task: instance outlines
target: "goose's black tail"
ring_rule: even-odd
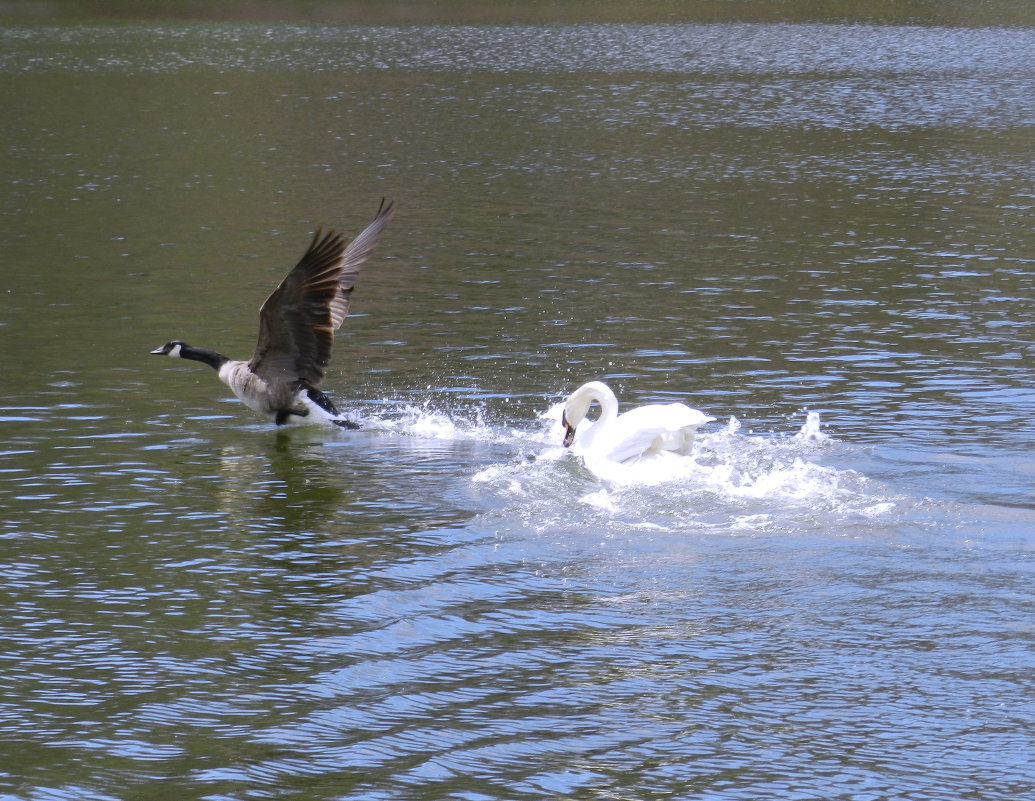
[[[306,393],[309,399],[322,409],[335,418],[330,422],[344,429],[355,430],[361,428],[360,424],[341,418],[341,414],[330,399],[322,392],[312,387],[306,387]]]

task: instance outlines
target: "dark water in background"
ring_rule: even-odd
[[[0,787],[7,798],[414,798],[1017,799],[1035,793],[1033,653],[1033,368],[1035,33],[1030,29],[761,24],[363,27],[143,24],[0,28],[1,167],[0,346],[4,415],[0,420],[0,571],[6,596],[0,676]],[[245,357],[254,343],[256,309],[321,223],[358,231],[387,194],[401,209],[358,288],[326,386],[365,431],[276,433],[255,419],[202,366],[154,360],[146,352],[174,336]],[[564,455],[541,413],[587,378],[606,378],[626,403],[682,399],[720,419],[701,432],[696,460],[667,482],[645,472],[603,483]],[[826,438],[799,434],[807,410],[820,412]]]

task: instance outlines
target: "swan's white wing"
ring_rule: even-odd
[[[691,426],[697,427],[705,423],[715,421],[715,418],[705,413],[687,406],[681,403],[673,403],[665,406],[665,408],[672,409],[672,419],[680,419],[682,427]]]
[[[670,450],[682,453],[689,452],[697,426],[715,419],[705,414],[680,403],[667,404],[654,404],[631,409],[606,426],[607,431],[602,431],[594,445],[598,453],[611,461],[622,462],[662,450]]]

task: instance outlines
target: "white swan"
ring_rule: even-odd
[[[591,381],[578,388],[566,400],[561,420],[565,430],[564,447],[573,446],[573,451],[587,459],[602,459],[616,463],[626,463],[665,452],[685,455],[691,451],[696,430],[699,426],[716,419],[681,403],[652,404],[634,408],[619,415],[617,398],[607,385],[599,381]],[[596,422],[584,421],[593,402],[599,403],[602,412]]]

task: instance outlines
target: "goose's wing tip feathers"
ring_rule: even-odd
[[[339,290],[329,304],[329,324],[332,332],[338,330],[348,314],[353,288],[358,275],[381,238],[385,228],[395,215],[395,203],[383,197],[377,212],[372,220],[351,242],[347,242],[340,256],[340,272],[338,278]]]

